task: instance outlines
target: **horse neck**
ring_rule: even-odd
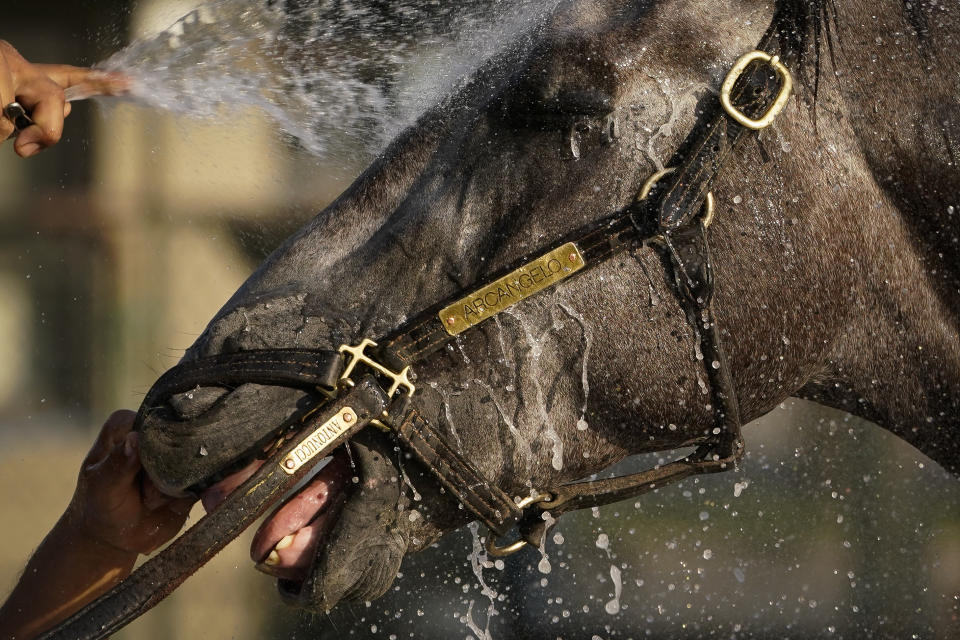
[[[899,435],[950,470],[960,473],[960,335],[960,247],[958,243],[960,175],[955,166],[960,152],[960,112],[955,97],[960,91],[960,64],[945,43],[960,36],[960,18],[952,12],[928,16],[930,8],[890,1],[884,11],[872,4],[845,3],[835,20],[837,52],[834,72],[848,112],[850,126],[869,172],[878,207],[864,209],[857,218],[866,255],[853,257],[862,261],[850,316],[825,375],[804,389],[806,395],[871,419]]]

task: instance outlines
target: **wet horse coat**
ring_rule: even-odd
[[[718,309],[745,420],[764,414],[789,395],[801,395],[856,412],[894,431],[951,470],[957,470],[957,263],[948,257],[956,224],[936,226],[959,191],[954,159],[957,138],[956,59],[934,55],[956,36],[956,17],[939,9],[889,4],[883,12],[853,2],[835,6],[779,3],[808,47],[796,98],[772,128],[744,144],[714,186],[719,208],[713,236]],[[742,3],[737,12],[679,1],[625,7],[583,2],[562,8],[529,50],[514,52],[484,68],[470,85],[411,129],[333,205],[277,251],[227,304],[186,358],[247,349],[337,345],[386,334],[400,322],[593,219],[624,207],[695,122],[697,101],[710,95],[736,57],[753,46],[771,17],[765,3]],[[641,247],[515,308],[417,368],[421,406],[490,480],[514,496],[596,472],[628,454],[696,443],[712,424],[693,336],[656,252]],[[402,469],[389,441],[367,433],[357,448],[363,484],[327,535],[313,570],[321,583],[300,604],[329,610],[341,597],[370,598],[387,587],[404,553],[421,548],[468,517],[413,468]],[[300,391],[246,385],[233,390],[210,389],[176,401],[183,418],[202,414],[214,400],[233,403],[232,418],[269,426],[294,409]],[[424,500],[416,501],[398,478],[408,474]],[[284,577],[283,563],[264,569]]]
[[[958,296],[957,224],[960,64],[954,54],[960,29],[957,11],[917,2],[737,2],[734,7],[677,0],[651,3],[577,2],[562,6],[531,42],[487,64],[470,83],[408,130],[344,195],[273,254],[220,312],[184,359],[248,350],[307,346],[329,348],[387,334],[402,322],[572,231],[631,203],[648,175],[661,168],[696,122],[699,101],[712,99],[731,62],[756,44],[776,9],[785,29],[804,44],[795,97],[770,129],[743,141],[714,184],[718,215],[711,229],[719,318],[744,421],[763,415],[790,395],[807,397],[867,417],[902,437],[954,473],[960,471]],[[416,367],[419,406],[488,480],[516,497],[598,472],[629,454],[675,448],[702,441],[714,425],[696,340],[657,251],[639,246],[511,309]],[[281,593],[298,605],[327,611],[342,599],[372,599],[389,587],[404,556],[470,519],[430,476],[396,453],[391,440],[368,429],[353,439],[353,473],[342,460],[311,484],[323,525],[296,555],[278,544],[314,522],[275,517],[261,529],[251,553],[263,569],[281,578]],[[242,433],[246,443],[267,441],[274,427],[296,412],[309,394],[281,386],[204,387],[156,408],[173,425]],[[185,439],[179,449],[182,457],[195,455],[197,443]],[[349,472],[360,480],[352,492],[342,487]]]

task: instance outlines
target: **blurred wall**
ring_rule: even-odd
[[[0,584],[11,587],[28,556],[68,502],[82,458],[104,418],[116,407],[136,408],[155,378],[178,360],[213,315],[270,250],[347,186],[358,167],[327,167],[290,147],[258,113],[243,114],[216,125],[107,101],[75,104],[62,144],[27,162],[16,157],[9,143],[0,148],[0,438],[0,509],[4,525],[0,550]],[[198,3],[161,0],[87,0],[78,2],[27,3],[0,20],[0,34],[32,61],[94,64],[129,41],[162,30]],[[249,536],[234,544],[152,615],[119,635],[127,638],[260,637],[263,615],[278,605],[271,581],[248,568]],[[45,451],[44,466],[36,466],[34,453],[40,447]]]
[[[482,571],[497,597],[485,596],[471,563],[472,534],[462,531],[406,563],[395,591],[377,603],[346,606],[326,617],[290,613],[273,594],[272,581],[252,570],[246,555],[249,536],[235,543],[155,610],[117,636],[126,638],[481,637],[488,625],[493,638],[784,637],[960,637],[960,490],[957,482],[903,443],[867,423],[801,403],[792,403],[747,431],[750,455],[738,473],[688,481],[633,503],[565,517],[548,547],[549,574],[534,551]],[[115,407],[135,407],[156,376],[173,364],[265,253],[344,188],[361,166],[331,167],[289,148],[255,112],[213,126],[125,105],[77,104],[61,146],[25,162],[0,147],[0,508],[3,520],[0,566],[3,583],[11,586],[21,566],[68,501],[80,461],[102,419]],[[163,29],[192,5],[183,1],[87,0],[22,4],[0,22],[0,34],[33,60],[91,63],[103,58],[132,36]],[[38,446],[47,453],[42,467],[33,460]]]

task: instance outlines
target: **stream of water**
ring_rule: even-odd
[[[375,154],[395,135],[462,82],[478,65],[531,29],[556,5],[556,0],[451,0],[431,2],[356,0],[212,0],[191,11],[161,33],[135,41],[97,66],[130,76],[132,102],[193,117],[226,120],[238,109],[257,108],[280,130],[312,154],[322,157],[361,153]]]

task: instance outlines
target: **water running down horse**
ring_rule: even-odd
[[[574,232],[631,206],[646,178],[679,153],[688,134],[719,101],[715,93],[735,60],[758,43],[772,15],[781,46],[794,49],[795,98],[764,133],[747,135],[717,171],[712,187],[717,209],[710,231],[716,288],[715,303],[733,386],[745,422],[762,415],[790,395],[805,396],[864,416],[893,431],[954,473],[960,471],[960,439],[956,436],[960,358],[955,200],[960,181],[956,163],[960,124],[957,57],[948,54],[960,36],[960,18],[946,8],[922,3],[788,2],[737,4],[737,11],[688,2],[621,3],[583,2],[562,6],[528,49],[512,51],[482,68],[470,84],[405,133],[340,199],[276,252],[228,303],[186,356],[185,361],[290,348],[330,349],[389,334],[423,310],[450,300]],[[650,243],[633,243],[618,255],[507,310],[416,365],[416,407],[491,486],[517,498],[596,473],[628,454],[704,443],[716,426],[715,407],[702,391],[713,360],[690,358],[699,345],[667,263]],[[351,439],[352,463],[342,454],[261,526],[250,552],[263,569],[279,577],[282,596],[299,605],[327,611],[342,599],[371,599],[389,587],[402,557],[473,518],[417,462],[395,452],[392,439],[368,428]],[[241,382],[245,371],[234,366],[232,377],[144,407],[146,458],[153,446],[153,475],[169,489],[204,488],[211,504],[254,470],[220,480],[318,402],[318,395],[296,387]],[[639,308],[650,290],[663,302],[654,310]],[[363,384],[354,393],[378,396],[376,388]],[[196,465],[199,442],[212,454]],[[357,489],[346,491],[352,472],[360,478]]]

